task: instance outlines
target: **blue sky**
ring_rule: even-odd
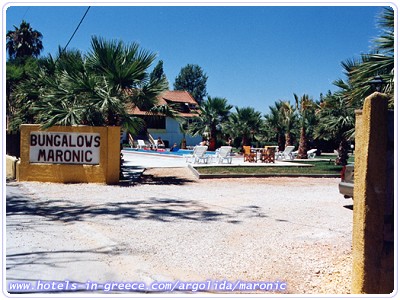
[[[319,95],[335,88],[332,82],[339,78],[345,78],[340,63],[348,58],[356,58],[372,49],[372,41],[380,32],[376,25],[377,16],[382,10],[382,6],[376,6],[367,3],[357,6],[285,6],[154,6],[150,7],[136,6],[106,6],[92,5],[86,17],[68,47],[80,50],[85,53],[89,51],[91,36],[95,35],[108,39],[120,39],[126,43],[137,42],[144,49],[157,53],[156,62],[163,59],[165,72],[172,88],[175,78],[186,64],[198,64],[208,76],[207,87],[208,94],[213,97],[225,97],[231,105],[242,107],[252,106],[264,114],[269,112],[269,106],[278,100],[289,100],[294,103],[293,93],[300,95],[305,93],[318,100]],[[65,46],[86,10],[88,6],[10,6],[3,14],[6,18],[6,30],[12,30],[14,25],[18,26],[24,18],[32,27],[43,34],[44,54],[56,54],[58,46]]]

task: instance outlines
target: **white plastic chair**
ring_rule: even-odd
[[[319,150],[315,149],[312,149],[307,151],[307,157],[308,159],[312,159],[315,158],[316,154],[316,152]],[[291,157],[292,155],[293,159],[296,159],[298,154],[298,150],[296,151],[291,152]]]
[[[209,159],[209,156],[205,154],[209,146],[195,146],[193,150],[193,153],[188,155],[184,155],[185,159],[186,157],[186,162],[203,163],[208,163]]]
[[[308,159],[314,159],[316,155],[316,152],[319,150],[317,149],[312,149],[308,151],[307,152]]]
[[[278,152],[276,156],[276,159],[287,159],[292,160],[294,159],[294,155],[292,153],[295,147],[296,146],[288,146],[286,147],[285,147],[284,151]]]
[[[141,139],[137,140],[137,149],[142,149],[146,147],[146,145],[144,141],[145,140],[139,140]]]
[[[227,163],[231,164],[232,160],[231,153],[232,147],[230,146],[221,146],[216,152],[216,162],[219,163],[223,163],[226,159]]]

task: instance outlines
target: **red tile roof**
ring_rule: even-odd
[[[195,115],[197,115],[197,109],[198,105],[197,101],[193,98],[189,92],[185,91],[164,91],[158,98],[158,105],[166,105],[174,103],[187,103],[192,106],[196,106],[196,109],[192,109],[193,113],[181,113],[179,114],[183,117],[191,117]],[[149,111],[143,111],[138,108],[139,107],[134,107],[131,105],[127,109],[129,114],[138,115],[147,115]]]
[[[172,102],[177,102],[193,104],[197,106],[198,104],[197,102],[192,96],[189,92],[185,91],[166,91],[160,95],[161,100],[168,100]]]

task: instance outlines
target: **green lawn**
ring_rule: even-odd
[[[261,167],[253,166],[255,167],[228,166],[206,167],[197,167],[196,170],[201,174],[206,174],[204,175],[213,174],[222,174],[226,175],[235,174],[246,174],[269,175],[282,175],[282,176],[291,174],[308,175],[316,174],[317,175],[325,174],[334,175],[339,175],[342,168],[343,167],[334,165],[334,159],[330,161],[301,162],[308,165],[306,166],[280,167]]]
[[[319,156],[315,157],[317,158],[326,159],[330,159],[334,161],[335,160],[337,156],[335,155],[324,155],[326,154]],[[354,163],[354,154],[349,154],[348,164],[349,163]]]

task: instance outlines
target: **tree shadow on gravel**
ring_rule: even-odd
[[[143,169],[133,166],[123,166],[121,169],[121,175],[119,185],[122,186],[128,186],[136,184],[159,185],[182,185],[193,182],[195,181],[189,179],[177,176],[157,176],[150,174],[143,174]]]
[[[72,263],[82,262],[83,263],[94,263],[99,261],[99,257],[104,255],[106,257],[112,255],[117,255],[126,253],[130,249],[129,245],[121,244],[95,248],[73,249],[54,250],[44,251],[18,252],[18,249],[7,249],[6,262],[7,280],[11,281],[26,282],[28,281],[37,282],[37,272],[22,272],[25,276],[18,275],[24,268],[29,267],[30,269],[51,268],[55,270],[59,269],[62,270]],[[42,280],[50,282],[55,279],[50,278]],[[31,278],[27,278],[28,274],[30,274]]]
[[[122,253],[122,246],[112,246],[110,247],[102,247],[90,249],[83,249],[79,250],[75,249],[68,250],[50,251],[43,251],[25,252],[8,254],[6,255],[7,261],[6,270],[10,270],[18,267],[22,265],[45,265],[53,267],[62,267],[58,264],[67,264],[74,261],[74,262],[79,261],[77,258],[68,258],[74,256],[77,254],[100,254],[104,255],[117,254]],[[50,256],[59,256],[58,260],[53,259],[49,259]]]
[[[97,217],[106,217],[113,220],[153,220],[163,222],[191,221],[208,222],[213,222],[217,221],[235,224],[239,224],[244,220],[250,218],[265,218],[266,216],[262,213],[260,208],[248,207],[241,207],[234,211],[223,209],[214,209],[214,207],[209,207],[198,201],[167,198],[150,197],[145,199],[135,199],[134,193],[131,201],[110,202],[106,202],[99,205],[85,205],[60,199],[48,200],[36,199],[30,195],[18,194],[13,193],[12,195],[7,194],[6,200],[6,208],[7,226],[18,226],[17,222],[11,222],[13,216],[35,216],[44,218],[40,222],[49,221],[58,221],[68,223],[90,220]]]
[[[193,182],[195,181],[189,179],[173,176],[159,176],[149,175],[143,174],[138,182],[142,184],[155,185],[182,185]]]
[[[126,186],[134,184],[134,183],[139,181],[143,171],[143,168],[141,168],[134,166],[125,166],[123,165],[120,169],[120,176],[119,185],[124,186]]]

